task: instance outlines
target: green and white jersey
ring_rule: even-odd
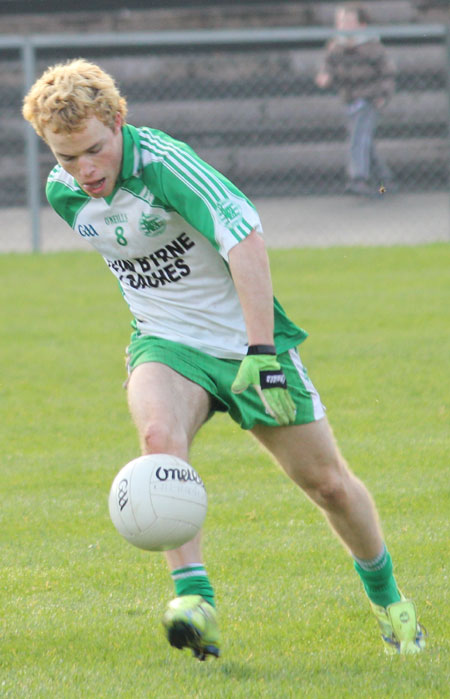
[[[123,160],[121,173],[113,193],[108,198],[94,199],[84,192],[75,180],[58,165],[50,172],[46,190],[50,205],[74,230],[100,252],[111,271],[118,279],[125,299],[134,317],[138,333],[183,343],[218,358],[241,359],[246,353],[247,337],[241,308],[227,264],[229,251],[254,229],[262,233],[261,223],[254,206],[231,182],[199,158],[190,147],[157,130],[126,125],[123,129]],[[277,350],[281,352],[301,342],[307,335],[289,320],[275,300]]]

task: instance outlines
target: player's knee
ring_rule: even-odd
[[[306,489],[310,497],[323,509],[329,511],[339,511],[347,508],[349,501],[350,489],[348,474],[344,471],[331,471],[322,473],[321,476],[313,486]]]
[[[341,479],[333,478],[321,484],[318,491],[319,502],[324,509],[332,511],[337,511],[345,508],[348,500],[348,490],[343,480]]]
[[[188,446],[187,441],[187,437],[173,426],[158,420],[154,420],[146,425],[143,435],[143,446],[146,453],[161,453],[172,454],[180,457],[186,459]]]

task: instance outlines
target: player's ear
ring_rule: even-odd
[[[115,133],[118,133],[121,128],[123,124],[123,121],[122,116],[119,111],[118,113],[117,111],[114,121],[114,129],[113,129]]]

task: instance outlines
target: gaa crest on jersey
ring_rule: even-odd
[[[150,237],[155,237],[161,235],[165,230],[167,225],[165,220],[155,214],[148,214],[142,213],[139,222],[139,229],[145,236]]]
[[[229,225],[238,223],[242,218],[242,213],[240,207],[234,203],[231,199],[225,199],[218,204],[217,209],[219,216],[223,222]]]

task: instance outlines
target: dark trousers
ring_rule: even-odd
[[[374,138],[378,120],[379,113],[372,103],[365,100],[359,100],[347,106],[349,146],[347,172],[350,179],[361,178],[365,180],[375,179],[379,183],[392,180],[392,172],[384,161],[376,151]]]

